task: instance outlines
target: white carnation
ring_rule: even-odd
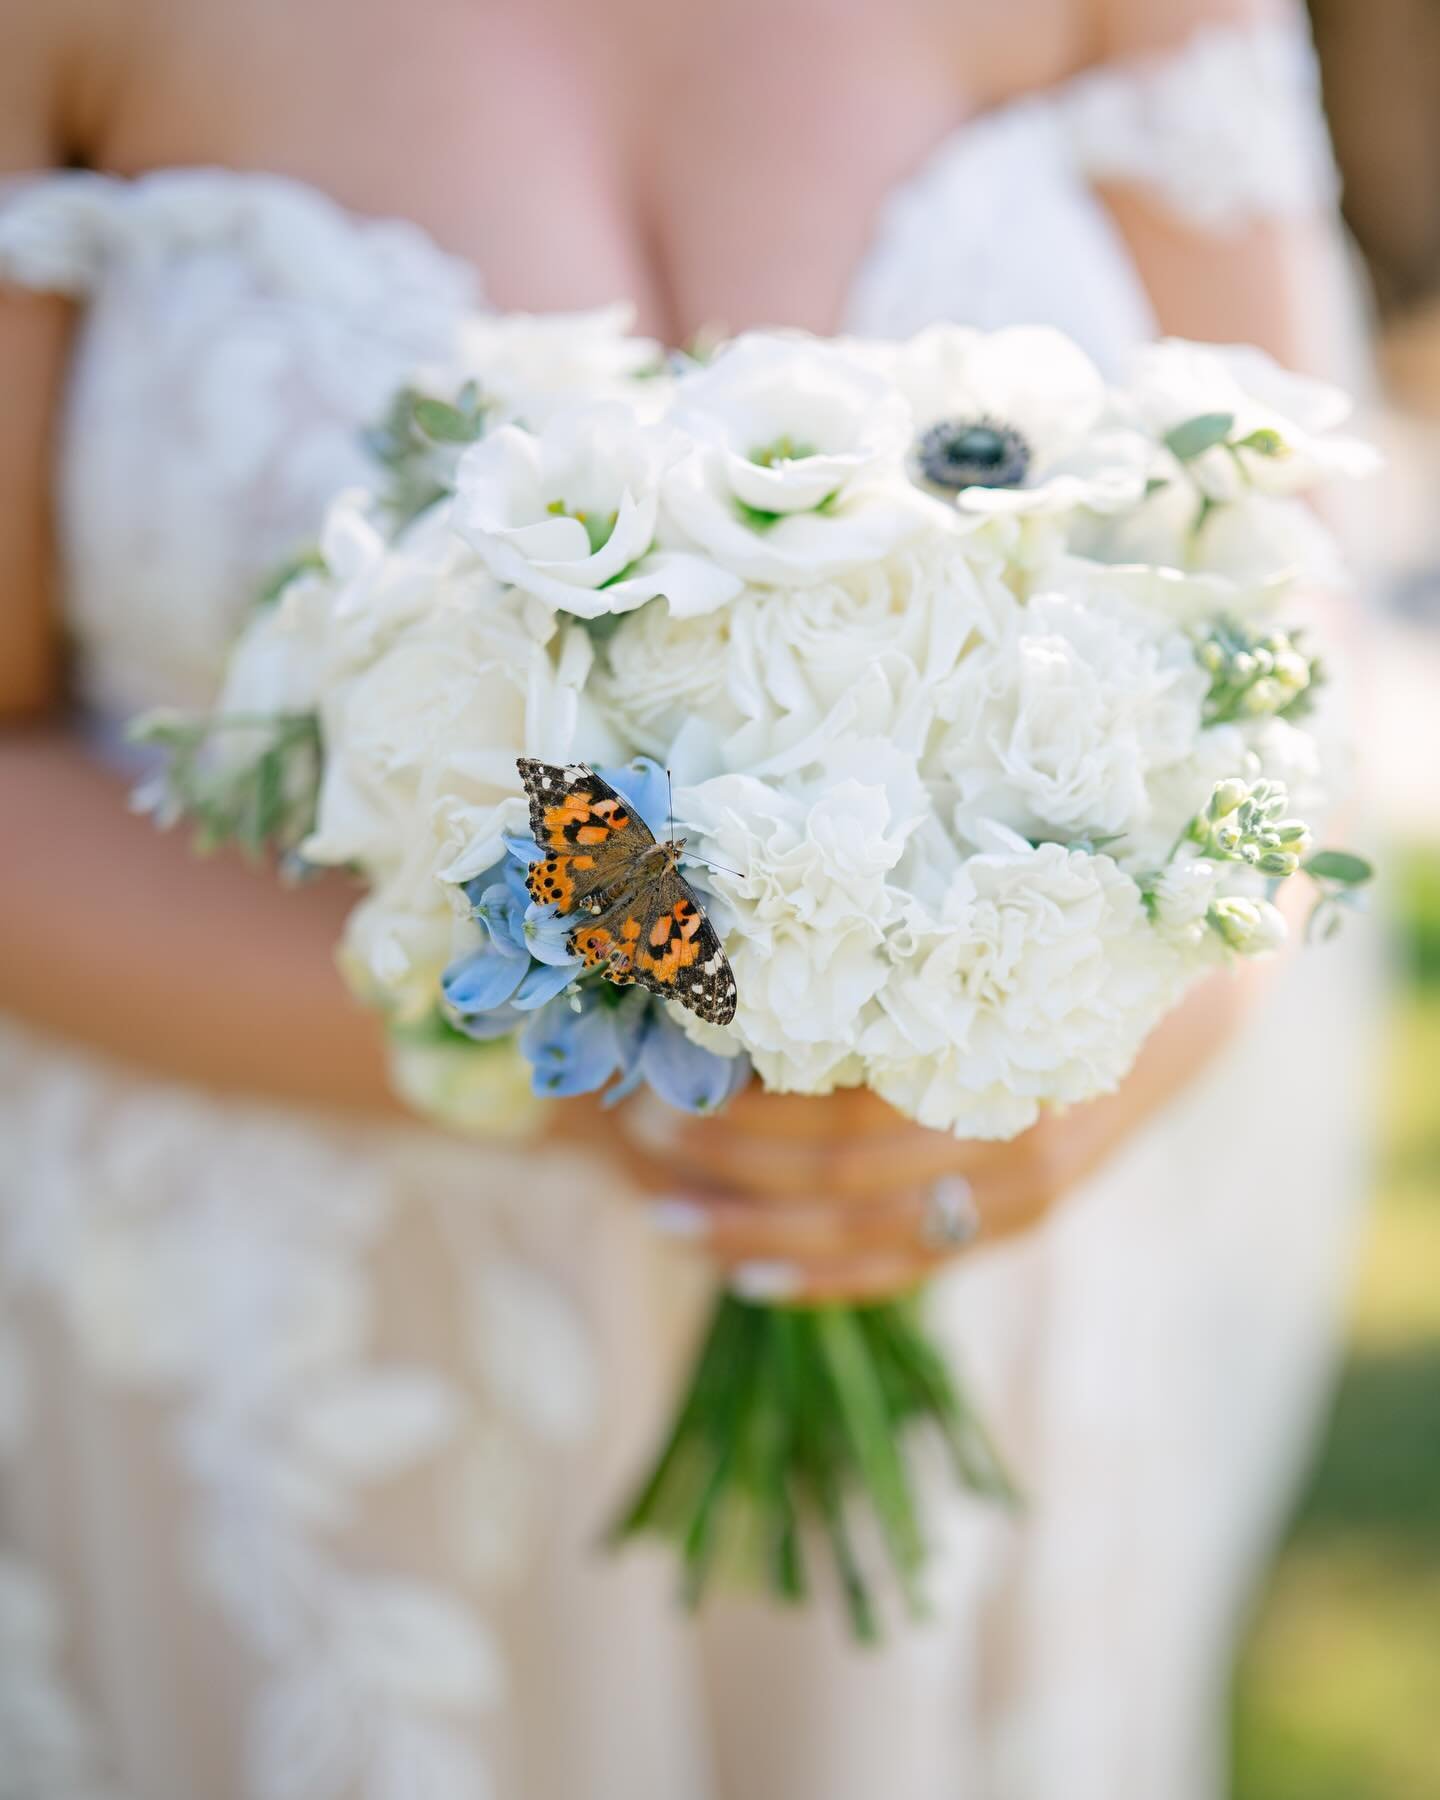
[[[726,941],[738,988],[736,1017],[731,1029],[769,1087],[817,1093],[858,1078],[856,1023],[887,977],[881,946],[885,930],[897,917],[902,896],[888,884],[909,833],[923,812],[923,794],[903,758],[887,758],[884,745],[860,747],[850,762],[871,771],[868,779],[841,761],[827,778],[804,787],[778,788],[745,775],[721,776],[677,794],[677,805],[705,855],[741,876],[711,875],[734,922]],[[705,1042],[706,1029],[687,1018],[686,1029]]]
[[[1149,929],[1138,888],[1107,855],[1090,855],[1050,843],[1033,848],[1009,833],[992,833],[994,848],[971,858],[955,873],[938,914],[914,906],[892,939],[890,976],[879,995],[879,1014],[861,1034],[868,1083],[907,1115],[965,1137],[1008,1137],[1036,1121],[1042,1102],[1079,1100],[1112,1089],[1129,1069],[1146,1034],[1180,995],[1186,964]]]
[[[1028,837],[1094,838],[1134,834],[1150,821],[1152,781],[1191,755],[1199,731],[1208,678],[1198,666],[1190,640],[1158,616],[1121,598],[1093,596],[1090,605],[1060,591],[1034,595],[1025,605],[1013,604],[996,640],[982,645],[963,661],[944,693],[943,710],[951,722],[935,747],[932,766],[950,780],[957,794],[956,828],[978,819],[995,819]]]
[[[674,621],[661,608],[648,608],[624,620],[610,640],[597,688],[616,717],[645,752],[666,758],[684,729],[693,739],[704,727],[716,767],[770,773],[823,756],[823,745],[843,736],[884,737],[919,754],[934,719],[936,704],[968,647],[1009,599],[993,574],[973,565],[958,542],[941,537],[829,581],[794,589],[749,588],[723,611],[702,619]]]

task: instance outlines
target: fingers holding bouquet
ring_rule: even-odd
[[[773,1095],[753,1088],[736,1098],[723,1120],[687,1119],[640,1096],[614,1114],[616,1150],[647,1202],[654,1229],[709,1256],[720,1265],[733,1292],[746,1299],[784,1304],[885,1298],[914,1288],[970,1247],[1011,1235],[1043,1217],[1064,1186],[1053,1126],[1044,1124],[1010,1143],[965,1142],[911,1123],[867,1090],[847,1090],[823,1097]]]

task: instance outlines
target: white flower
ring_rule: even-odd
[[[1176,472],[1133,510],[1105,516],[1091,515],[1075,526],[1070,547],[1087,557],[1110,563],[1189,571],[1221,579],[1253,592],[1304,582],[1333,588],[1344,583],[1344,564],[1334,538],[1309,505],[1301,501],[1243,489],[1222,503],[1209,503],[1185,475]]]
[[[306,572],[289,583],[275,601],[255,613],[231,653],[215,710],[220,716],[255,715],[301,715],[316,709],[323,675],[327,629],[333,598],[333,584],[322,573]]]
[[[1084,507],[1106,512],[1133,505],[1142,493],[1153,453],[1143,436],[1114,417],[1099,371],[1069,338],[1045,326],[1018,326],[990,333],[942,323],[902,345],[885,347],[888,366],[911,409],[914,473],[965,511],[983,514],[1055,513]]]
[[[1211,910],[1211,918],[1227,945],[1241,955],[1256,956],[1269,954],[1283,946],[1289,931],[1284,917],[1274,905],[1262,899],[1240,896],[1227,896],[1216,901]]]
[[[793,755],[820,756],[820,744],[844,734],[887,738],[918,753],[933,719],[937,700],[976,632],[985,628],[994,609],[1008,599],[993,575],[975,570],[958,540],[940,537],[826,582],[794,589],[749,588],[725,610],[701,619],[675,622],[659,608],[647,608],[623,621],[607,645],[608,669],[596,681],[606,705],[644,751],[666,758],[684,729],[691,743],[705,730],[714,767],[765,773],[786,766]]]
[[[1144,1037],[1182,990],[1186,964],[1148,928],[1138,888],[1111,859],[1047,844],[1035,847],[996,829],[986,853],[972,857],[957,870],[937,914],[914,905],[901,929],[892,932],[892,971],[879,996],[879,1015],[861,1033],[867,1081],[876,1091],[923,1124],[974,1137],[1009,1137],[1036,1121],[1042,1103],[1079,1100],[1112,1089],[1128,1071]]]
[[[321,724],[326,753],[316,830],[302,850],[311,862],[358,865],[372,886],[346,927],[346,970],[357,985],[404,1013],[423,1011],[433,1001],[438,974],[457,946],[457,913],[463,910],[449,886],[479,872],[501,855],[503,830],[523,825],[525,810],[515,758],[530,753],[561,759],[569,754],[581,711],[581,690],[590,667],[591,648],[579,627],[556,633],[550,614],[518,593],[500,590],[473,558],[428,586],[429,608],[387,633],[364,664],[332,679],[324,696]],[[394,586],[404,586],[403,550],[391,557]],[[614,747],[599,739],[597,754]]]
[[[497,423],[517,423],[539,430],[555,410],[583,400],[622,399],[646,407],[665,401],[669,383],[654,373],[664,366],[664,352],[656,340],[631,336],[636,309],[626,302],[585,312],[528,314],[476,314],[465,321],[460,332],[457,368],[449,374],[475,380]]]
[[[458,466],[454,526],[495,576],[571,614],[589,618],[628,611],[663,593],[676,614],[703,612],[722,604],[739,590],[739,581],[699,556],[654,549],[661,476],[672,449],[671,440],[657,428],[643,427],[631,409],[617,403],[566,409],[554,414],[538,435],[505,425],[470,447]]]
[[[1207,858],[1178,856],[1164,868],[1154,884],[1153,916],[1157,927],[1171,941],[1192,947],[1201,945],[1208,938],[1207,913],[1216,895],[1222,875],[1221,865]]]
[[[858,1078],[856,1021],[886,979],[881,946],[884,929],[897,914],[901,897],[887,883],[925,802],[912,772],[882,744],[862,747],[810,787],[780,788],[744,775],[718,777],[677,794],[677,807],[704,855],[741,873],[743,880],[711,875],[734,919],[725,939],[738,990],[736,1018],[726,1032],[748,1051],[767,1087],[819,1093]],[[699,1041],[706,1041],[707,1029],[685,1016],[686,1030]]]
[[[1201,708],[1209,684],[1187,635],[1124,598],[1092,593],[1088,605],[1063,590],[1036,594],[1024,605],[1013,603],[996,639],[972,651],[947,686],[942,711],[953,721],[934,747],[932,766],[955,785],[957,829],[976,819],[996,819],[1027,837],[1088,838],[1132,834],[1149,822],[1151,781],[1190,755],[1201,728]]]
[[[1379,460],[1370,446],[1335,431],[1351,412],[1349,399],[1339,390],[1282,368],[1262,351],[1251,347],[1203,345],[1171,338],[1137,351],[1127,390],[1141,420],[1157,440],[1199,417],[1231,421],[1221,442],[1186,460],[1186,472],[1213,501],[1233,501],[1248,487],[1263,493],[1290,496],[1334,476],[1358,477],[1372,472]]]
[[[707,367],[679,381],[671,420],[691,438],[690,449],[666,472],[663,493],[666,533],[709,554],[720,566],[754,582],[784,584],[812,582],[885,556],[920,529],[926,519],[926,505],[902,478],[909,423],[905,404],[891,386],[843,351],[810,338],[753,333],[736,339]]]

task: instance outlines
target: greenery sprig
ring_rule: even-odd
[[[207,853],[232,842],[254,857],[273,849],[295,873],[302,867],[297,848],[315,827],[322,761],[319,721],[311,714],[237,714],[197,719],[160,711],[139,720],[130,733],[134,741],[160,747],[167,754],[163,769],[140,790],[140,802],[166,826],[186,817],[194,823],[196,848]]]
[[[389,478],[381,499],[398,524],[405,524],[453,491],[455,467],[463,448],[483,436],[488,408],[477,383],[468,381],[450,402],[408,386],[397,393],[379,422],[362,433],[362,443],[370,455],[386,470]]]

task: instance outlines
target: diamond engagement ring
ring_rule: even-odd
[[[929,1194],[922,1229],[922,1238],[928,1249],[953,1250],[962,1247],[974,1238],[980,1228],[980,1216],[970,1182],[960,1175],[946,1175],[936,1181]]]

